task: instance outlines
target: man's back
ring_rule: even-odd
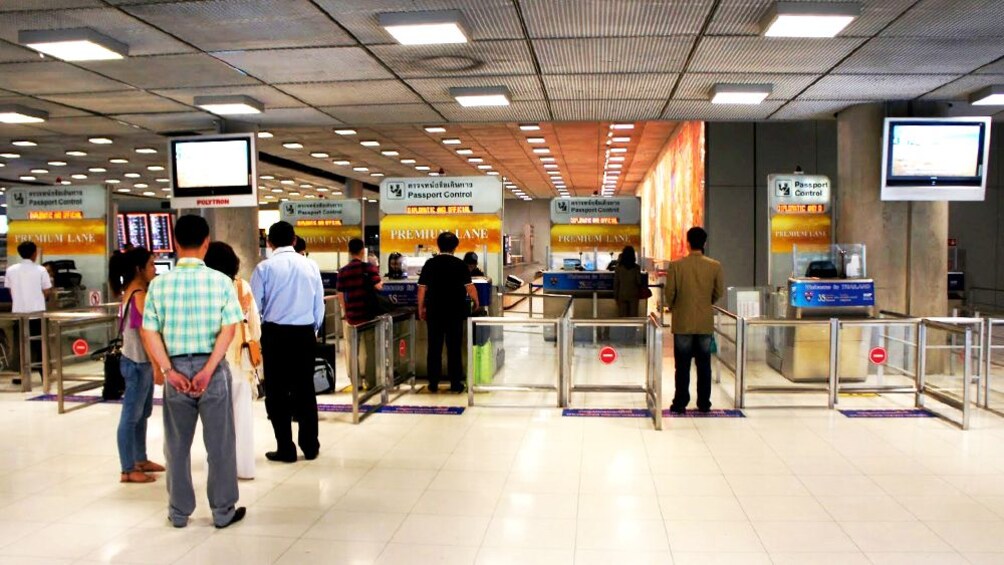
[[[379,271],[376,266],[358,259],[354,259],[338,271],[337,291],[343,294],[345,307],[344,317],[349,324],[356,325],[371,320],[375,314],[370,307],[370,294],[374,292],[374,288],[380,281]]]
[[[51,287],[51,282],[45,268],[29,260],[8,267],[5,277],[5,286],[11,290],[13,303],[12,308],[12,313],[30,313],[45,311],[45,297],[43,291]]]
[[[323,296],[323,286],[317,265],[312,261],[296,253],[292,246],[277,248],[271,258],[258,264],[252,277],[251,284],[263,321],[286,325],[314,326],[319,327],[324,315]]]
[[[427,286],[426,303],[428,316],[440,318],[463,318],[469,313],[466,288],[472,281],[469,269],[463,261],[455,256],[444,253],[431,258],[424,264],[418,285]]]
[[[713,333],[713,305],[724,293],[724,282],[723,271],[720,263],[697,252],[671,263],[666,288],[666,303],[672,311],[672,330],[674,334],[701,334],[708,335]]]

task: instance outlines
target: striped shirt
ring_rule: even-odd
[[[142,325],[145,330],[157,331],[162,335],[169,356],[192,354],[208,354],[212,352],[217,337],[222,327],[238,323],[244,319],[232,281],[220,272],[208,268],[203,261],[192,258],[183,258],[178,261],[176,268],[154,279],[148,289]]]

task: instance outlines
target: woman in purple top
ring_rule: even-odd
[[[123,305],[121,310],[122,344],[121,371],[126,384],[117,436],[121,467],[120,483],[148,483],[156,480],[150,473],[165,471],[164,467],[148,459],[146,449],[147,421],[152,413],[154,377],[160,371],[154,371],[140,336],[146,292],[150,282],[156,275],[153,256],[146,248],[139,247],[114,254],[109,263],[109,281],[112,291],[122,299]]]

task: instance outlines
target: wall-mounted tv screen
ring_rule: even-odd
[[[886,118],[883,141],[882,182],[882,200],[929,201],[946,201],[953,200],[982,201],[984,197],[990,136],[990,117],[967,118]]]
[[[233,134],[229,135],[203,136],[170,139],[169,146],[173,198],[250,196],[256,199],[255,188],[257,154],[254,134]]]

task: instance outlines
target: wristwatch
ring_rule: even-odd
[[[162,378],[166,379],[169,372],[173,371],[173,367],[169,367],[165,368],[161,367],[161,372]]]

